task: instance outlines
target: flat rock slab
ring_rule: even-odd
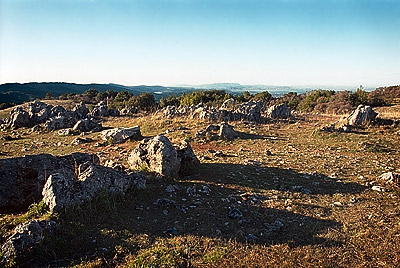
[[[109,141],[113,143],[121,143],[129,139],[141,139],[142,137],[139,126],[133,126],[135,127],[125,128],[117,128],[105,130],[101,131],[100,134],[101,138],[105,141]]]

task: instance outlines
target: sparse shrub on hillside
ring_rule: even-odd
[[[330,99],[329,103],[327,103],[326,108],[324,112],[330,114],[345,114],[350,113],[353,109],[353,107],[351,101],[351,92],[347,91],[343,91],[341,92],[336,92]]]
[[[263,92],[258,93],[254,95],[252,99],[256,101],[262,101],[266,104],[272,99],[272,95],[267,91],[263,91]]]
[[[361,104],[368,104],[368,93],[364,91],[364,89],[362,85],[360,85],[360,87],[356,89],[356,91],[355,92],[351,94],[350,98],[353,106],[357,106]]]
[[[300,111],[308,112],[312,112],[317,105],[318,105],[317,109],[321,109],[321,110],[325,107],[324,103],[328,103],[330,99],[335,93],[334,91],[330,90],[324,90],[318,89],[320,90],[316,90],[309,92],[307,92],[305,98],[300,102],[298,106]]]
[[[400,85],[395,85],[397,86],[381,87],[376,89],[368,94],[368,99],[369,105],[374,106],[381,106],[385,105],[392,104],[400,103]]]
[[[179,97],[180,99],[180,104],[183,105],[187,106],[194,105],[201,103],[202,103],[209,106],[220,106],[226,100],[230,98],[233,98],[233,95],[226,92],[227,91],[221,90],[202,90],[200,91],[195,91],[188,93],[184,93]]]

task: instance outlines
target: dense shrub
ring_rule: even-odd
[[[321,107],[325,107],[325,106],[321,104],[329,102],[330,98],[335,94],[335,92],[331,90],[324,90],[318,89],[320,90],[316,90],[309,92],[307,92],[304,99],[302,99],[298,105],[298,107],[300,111],[309,112],[313,111],[315,107],[319,104],[318,109],[324,109]]]

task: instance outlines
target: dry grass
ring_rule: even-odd
[[[114,118],[104,122],[105,127],[140,125],[143,135],[147,137],[165,133],[174,143],[188,137],[201,164],[190,177],[161,179],[148,174],[148,189],[141,191],[131,191],[125,197],[102,195],[80,209],[61,215],[51,216],[61,225],[56,232],[47,236],[44,242],[27,261],[28,265],[47,266],[108,267],[362,267],[400,267],[400,191],[398,187],[385,184],[376,178],[385,171],[400,172],[400,140],[395,126],[372,126],[360,128],[354,133],[321,133],[313,130],[338,120],[337,116],[298,115],[296,122],[282,121],[264,124],[233,123],[242,136],[236,141],[203,141],[194,138],[196,131],[205,128],[210,122],[181,119],[160,120],[149,115],[135,118]],[[112,159],[125,165],[128,154],[137,145],[138,141],[102,147],[93,147],[95,142],[80,146],[70,146],[73,137],[60,137],[52,133],[31,133],[28,129],[16,132],[3,132],[2,135],[20,135],[19,139],[1,142],[1,158],[46,152],[58,155],[77,151],[98,153],[102,160]],[[23,215],[1,215],[3,241],[11,228]],[[397,110],[384,107],[380,116],[400,118]],[[237,207],[244,215],[241,219],[228,218],[229,209]],[[371,184],[383,185],[388,191],[380,192],[371,190]],[[160,198],[174,200],[174,204],[154,204]],[[164,191],[168,185],[176,185],[175,194]],[[224,156],[215,156],[212,150],[223,152]],[[99,139],[97,134],[89,134],[95,141]],[[178,130],[178,126],[184,126],[189,130]],[[206,185],[211,191],[200,191]],[[276,228],[277,220],[284,225]],[[266,149],[273,153],[267,156]]]

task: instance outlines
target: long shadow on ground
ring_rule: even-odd
[[[284,202],[285,194],[295,193],[299,196],[328,195],[339,193],[355,193],[363,191],[364,187],[357,184],[340,182],[318,174],[310,175],[297,173],[289,170],[217,163],[218,164],[201,164],[194,175],[178,180],[150,181],[146,190],[129,192],[125,197],[111,197],[103,194],[82,208],[62,214],[59,219],[60,227],[47,237],[44,244],[36,253],[40,260],[32,258],[32,263],[52,265],[68,265],[82,259],[93,259],[100,257],[116,260],[120,246],[129,252],[134,254],[142,247],[139,241],[145,235],[149,245],[159,238],[165,238],[182,235],[227,240],[233,239],[245,243],[268,245],[285,243],[293,247],[308,245],[320,245],[325,247],[338,246],[341,242],[319,237],[330,228],[341,228],[341,223],[328,219],[331,208],[324,206],[307,206],[315,215],[305,215],[289,211],[283,207],[279,209],[271,207],[276,203]]]

